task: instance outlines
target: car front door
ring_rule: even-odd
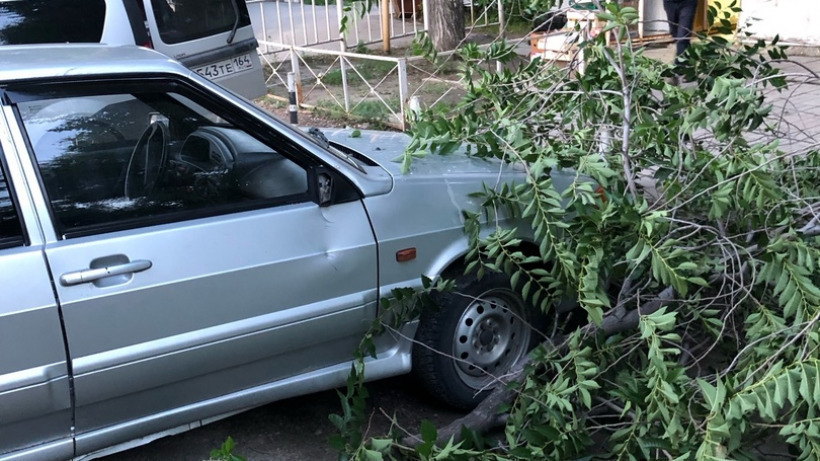
[[[31,160],[44,190],[41,206],[49,211],[52,222],[46,226],[45,249],[62,310],[74,376],[78,452],[89,452],[118,441],[164,430],[218,413],[240,409],[231,405],[230,396],[273,382],[347,362],[376,311],[377,283],[376,244],[363,206],[348,187],[345,198],[327,206],[318,205],[313,181],[320,167],[297,144],[273,131],[253,135],[242,127],[243,117],[220,108],[227,104],[175,81],[118,82],[18,88],[7,93],[15,102],[33,154]]]
[[[72,416],[67,360],[60,318],[47,265],[43,257],[43,243],[27,190],[21,178],[15,147],[9,136],[3,114],[0,112],[0,287],[2,291],[0,295],[0,458],[12,452],[19,454],[27,452],[31,459],[68,459],[74,454],[71,436]]]

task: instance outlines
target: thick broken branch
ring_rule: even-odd
[[[628,330],[636,328],[641,315],[648,315],[655,312],[674,299],[675,293],[673,287],[668,287],[658,294],[656,298],[637,309],[629,311],[624,310],[620,312],[618,309],[614,310],[612,315],[605,316],[600,327],[598,327],[593,324],[589,324],[583,328],[594,334],[599,332],[608,336]]]
[[[452,438],[456,442],[461,439],[462,427],[475,432],[484,433],[503,424],[505,420],[505,415],[501,414],[499,409],[506,404],[511,404],[516,396],[516,391],[510,388],[509,384],[521,378],[527,365],[532,361],[532,353],[515,364],[508,374],[498,379],[497,383],[490,395],[468,414],[455,420],[438,431],[437,443],[443,444]],[[641,315],[648,315],[655,312],[665,305],[674,300],[675,292],[672,287],[667,287],[655,298],[637,309],[629,311],[621,307],[612,310],[604,318],[600,326],[590,323],[583,327],[584,333],[590,335],[602,334],[608,336],[637,328]],[[563,339],[553,338],[544,342],[543,346],[549,349],[558,350],[562,354],[567,352],[567,347]],[[414,447],[422,442],[421,436],[416,435],[403,439],[403,445]]]

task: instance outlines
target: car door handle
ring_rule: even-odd
[[[152,267],[152,262],[148,260],[136,260],[127,263],[98,268],[88,269],[66,273],[60,276],[60,283],[64,286],[70,286],[79,284],[92,282],[103,278],[140,272],[148,269]]]

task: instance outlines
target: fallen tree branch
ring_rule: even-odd
[[[499,408],[507,404],[511,404],[516,396],[516,391],[509,386],[512,382],[518,381],[522,376],[527,366],[532,360],[531,353],[514,365],[510,372],[498,379],[491,394],[468,414],[455,420],[438,431],[437,444],[444,444],[452,438],[455,443],[461,439],[462,428],[466,428],[474,432],[485,433],[504,424],[507,416],[499,412]],[[674,300],[675,292],[672,287],[667,287],[652,300],[637,309],[628,311],[622,306],[612,310],[605,316],[600,326],[590,323],[584,326],[582,330],[585,335],[595,335],[600,334],[608,336],[637,328],[641,315],[648,315],[655,312],[665,305]],[[548,349],[557,350],[561,353],[566,353],[567,349],[564,339],[560,337],[545,341],[542,345]],[[403,439],[402,444],[409,447],[415,447],[423,442],[420,435],[413,435]]]

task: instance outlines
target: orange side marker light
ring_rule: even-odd
[[[403,249],[396,252],[396,262],[405,262],[410,261],[416,259],[417,253],[415,246],[410,248]]]

